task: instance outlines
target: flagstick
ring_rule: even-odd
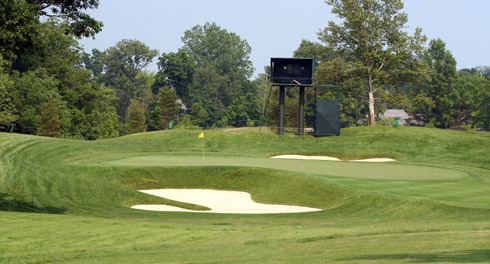
[[[202,138],[202,142],[203,156],[203,161],[205,159],[204,152],[204,138]]]

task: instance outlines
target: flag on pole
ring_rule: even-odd
[[[198,139],[203,139],[202,142],[202,150],[203,160],[205,159],[204,152],[204,133],[202,132],[198,135]]]

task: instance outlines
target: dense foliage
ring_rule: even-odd
[[[422,47],[426,39],[418,27],[412,37],[407,34],[404,25],[407,21],[407,14],[401,12],[404,4],[399,0],[372,0],[364,1],[342,0],[331,0],[326,2],[333,7],[332,12],[342,19],[342,24],[331,23],[318,34],[320,43],[303,40],[294,54],[295,57],[308,57],[314,59],[316,66],[314,79],[320,84],[336,84],[342,86],[341,109],[342,126],[355,126],[367,123],[374,124],[375,118],[387,108],[405,109],[412,117],[411,125],[445,128],[490,130],[489,96],[490,92],[489,67],[483,66],[457,71],[456,61],[441,39],[432,39],[427,48]],[[328,98],[337,98],[335,90],[319,89],[319,97]]]
[[[162,54],[159,61],[159,69],[157,81],[163,84],[167,84],[174,89],[185,105],[203,108],[191,111],[191,118],[200,119],[193,124],[208,127],[213,125],[224,126],[230,125],[239,126],[247,125],[250,121],[259,119],[260,113],[260,105],[256,86],[249,80],[253,73],[253,68],[250,59],[251,48],[247,42],[234,33],[229,32],[214,23],[207,23],[202,26],[198,25],[184,32],[182,39],[184,46],[175,53]]]
[[[425,41],[425,37],[421,35],[421,29],[416,30],[414,36],[410,36],[403,30],[408,20],[407,14],[400,12],[403,7],[402,0],[367,0],[363,1],[349,0],[330,0],[326,3],[332,6],[332,13],[336,15],[343,20],[341,24],[330,22],[324,30],[319,33],[319,37],[327,46],[340,52],[349,51],[349,56],[343,57],[342,65],[345,69],[347,75],[360,76],[361,84],[367,88],[368,102],[368,121],[370,125],[375,125],[375,94],[381,86],[395,84],[404,76],[415,74],[411,71],[418,66],[412,64],[417,60],[410,60],[416,52],[422,49],[421,44]]]
[[[71,137],[93,139],[152,130],[169,129],[171,123],[181,127],[243,126],[260,124],[265,118],[270,126],[276,126],[278,105],[276,88],[270,90],[267,67],[252,80],[254,71],[250,60],[251,48],[246,40],[214,23],[195,26],[183,33],[182,46],[176,52],[160,53],[138,40],[124,39],[105,50],[83,51],[76,38],[94,36],[103,25],[86,14],[86,10],[97,8],[98,0],[57,1],[7,0],[0,2],[0,130],[60,137]],[[399,0],[329,0],[332,10],[342,21],[338,24],[331,22],[318,34],[320,43],[303,40],[293,56],[314,58],[315,64],[315,79],[317,84],[337,84],[342,87],[341,116],[343,126],[354,126],[374,123],[379,114],[388,108],[405,109],[412,117],[411,125],[448,128],[490,130],[490,67],[483,66],[457,71],[456,61],[442,39],[431,40],[427,48],[423,47],[425,39],[419,28],[410,36],[406,31],[407,14],[401,12],[404,4]],[[286,93],[286,126],[294,127],[298,125],[297,89],[291,88]],[[306,126],[314,126],[314,90],[310,89],[306,95]],[[323,88],[318,90],[319,98],[337,98],[337,90]],[[145,68],[157,57],[157,73],[148,72]]]

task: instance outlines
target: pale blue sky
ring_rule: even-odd
[[[270,57],[292,57],[293,50],[297,49],[302,39],[317,41],[317,33],[336,17],[330,13],[330,7],[322,0],[140,0],[100,0],[99,9],[89,12],[97,19],[105,23],[101,33],[97,34],[95,40],[85,39],[80,41],[88,53],[93,47],[102,50],[114,45],[123,38],[140,40],[152,48],[166,53],[175,52],[182,46],[181,38],[184,31],[207,22],[213,22],[230,32],[234,32],[249,43],[252,48],[251,59],[257,73],[263,72],[263,67],[269,64]],[[489,18],[490,0],[405,0],[404,12],[408,14],[409,21],[407,30],[411,32],[420,26],[429,39],[440,38],[447,44],[447,48],[452,52],[458,63],[458,69],[490,65],[490,22]],[[148,70],[157,71],[156,58]]]

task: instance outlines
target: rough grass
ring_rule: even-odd
[[[89,142],[0,133],[0,263],[279,263],[431,263],[484,263],[490,259],[490,148],[490,134],[406,127],[344,128],[341,136],[324,138],[301,137],[290,134],[282,136],[254,131],[205,131],[206,152],[211,155],[245,161],[243,165],[232,163],[200,164],[201,142],[197,138],[198,131],[181,130],[145,133],[114,139]],[[322,212],[297,214],[255,215],[228,215],[150,212],[130,209],[130,205],[138,203],[164,203],[192,209],[206,209],[199,206],[175,202],[140,193],[135,190],[148,188],[206,188],[247,191],[258,202],[301,205],[324,208]],[[391,157],[399,160],[401,170],[413,168],[456,173],[459,177],[438,177],[417,179],[350,177],[325,172],[319,173],[312,169],[319,162],[299,163],[284,161],[268,166],[252,166],[258,162],[269,163],[267,157],[278,154],[330,155],[345,159]],[[163,156],[183,157],[158,166],[113,166],[106,162],[141,156]]]

